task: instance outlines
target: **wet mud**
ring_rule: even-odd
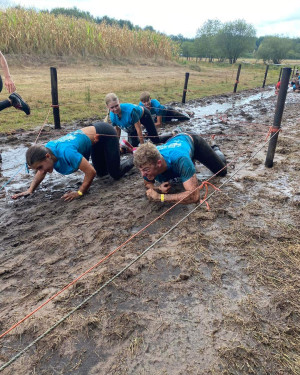
[[[209,374],[299,374],[300,343],[299,272],[300,257],[299,224],[300,189],[299,114],[300,95],[288,91],[273,168],[265,168],[267,132],[273,121],[277,98],[272,87],[190,101],[184,105],[173,103],[177,108],[194,112],[191,120],[180,124],[183,130],[193,130],[219,145],[229,163],[227,176],[210,180],[218,188],[208,201],[210,210],[204,205],[177,206],[84,276],[78,281],[1,339],[0,367],[46,331],[163,236],[148,252],[4,370],[3,374],[121,374],[162,375]],[[33,176],[24,170],[24,150],[35,141],[39,128],[28,132],[20,131],[0,136],[1,164],[0,186],[7,184],[0,192],[0,276],[1,284],[0,334],[6,330],[117,248],[130,237],[167,210],[171,205],[149,202],[146,198],[142,179],[134,168],[122,180],[114,181],[109,177],[96,178],[87,194],[81,199],[67,203],[60,200],[65,191],[77,189],[83,179],[80,172],[64,177],[54,173],[45,179],[41,186],[32,196],[15,201],[10,198],[13,193],[26,189]],[[78,123],[64,125],[60,133],[51,126],[44,127],[40,139],[42,143],[90,123],[87,119]],[[211,172],[197,164],[199,182],[209,178]],[[162,130],[169,131],[179,125],[173,121]]]

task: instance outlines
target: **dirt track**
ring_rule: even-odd
[[[3,374],[98,374],[182,375],[187,374],[300,374],[299,239],[299,211],[300,199],[299,178],[300,162],[299,139],[299,110],[300,94],[288,93],[273,169],[265,168],[266,147],[256,153],[263,144],[269,127],[273,121],[276,99],[274,94],[237,107],[233,102],[262,92],[256,89],[234,95],[230,94],[187,103],[185,108],[195,111],[194,119],[182,125],[184,129],[195,129],[205,136],[216,133],[216,140],[230,163],[228,177],[213,179],[215,186],[225,185],[209,199],[210,212],[202,205],[129,269],[7,368]],[[79,186],[82,178],[80,173],[62,179],[52,175],[35,194],[28,198],[12,201],[10,197],[17,185],[9,185],[0,199],[1,248],[0,257],[1,300],[0,319],[0,332],[3,332],[113,250],[170,206],[147,202],[142,180],[135,169],[119,181],[115,182],[109,177],[95,180],[89,192],[83,199],[64,204],[60,198],[66,190]],[[118,272],[193,209],[195,205],[177,207],[47,305],[1,340],[0,366],[20,351]],[[0,149],[4,150],[29,144],[35,140],[36,131],[1,136]],[[224,113],[200,117],[197,110],[212,103],[233,103]],[[40,141],[54,138],[56,130],[46,128]],[[23,175],[17,182],[22,188],[28,185],[31,177]],[[63,133],[68,131],[83,124],[64,126]],[[209,174],[199,166],[199,177]],[[8,179],[0,176],[0,186]]]

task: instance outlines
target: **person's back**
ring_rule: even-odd
[[[161,127],[163,123],[169,122],[173,120],[182,121],[190,120],[189,116],[188,116],[176,110],[169,106],[162,105],[157,99],[152,99],[149,92],[146,91],[141,93],[140,97],[140,101],[139,105],[143,106],[150,110],[151,114],[156,116],[155,123],[156,127]]]
[[[192,177],[196,170],[193,163],[192,158],[194,151],[194,147],[192,139],[188,134],[183,134],[181,133],[168,140],[164,145],[157,146],[157,148],[160,153],[164,158],[168,167],[167,171],[162,174],[157,176],[157,181],[162,182],[174,179],[175,178],[180,178],[181,182],[185,182],[187,180]]]

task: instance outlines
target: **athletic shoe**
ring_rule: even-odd
[[[226,159],[224,155],[220,149],[218,145],[214,144],[216,145],[211,146],[211,147],[214,151],[224,163],[224,164],[228,164],[227,163]]]
[[[125,148],[127,151],[132,153],[133,151],[133,147],[127,140],[123,139],[120,143],[122,148]]]
[[[30,113],[30,108],[26,102],[22,99],[20,95],[14,92],[9,97],[10,101],[11,99],[12,104],[16,109],[24,111],[28,116]]]
[[[2,90],[3,86],[3,82],[0,74],[0,93]]]

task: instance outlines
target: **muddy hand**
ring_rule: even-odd
[[[15,194],[10,197],[13,199],[17,199],[23,196],[25,197],[31,195],[32,193],[33,192],[26,191],[24,192]]]
[[[159,191],[160,189],[161,193],[168,193],[171,187],[171,184],[169,182],[166,182],[162,183],[159,187]]]
[[[69,202],[75,199],[77,199],[81,197],[78,193],[77,191],[75,192],[69,192],[64,194],[61,198],[62,199],[64,199],[64,201],[68,201]]]
[[[153,189],[148,189],[146,192],[147,197],[151,200],[158,200],[160,196],[160,194],[159,194]]]

